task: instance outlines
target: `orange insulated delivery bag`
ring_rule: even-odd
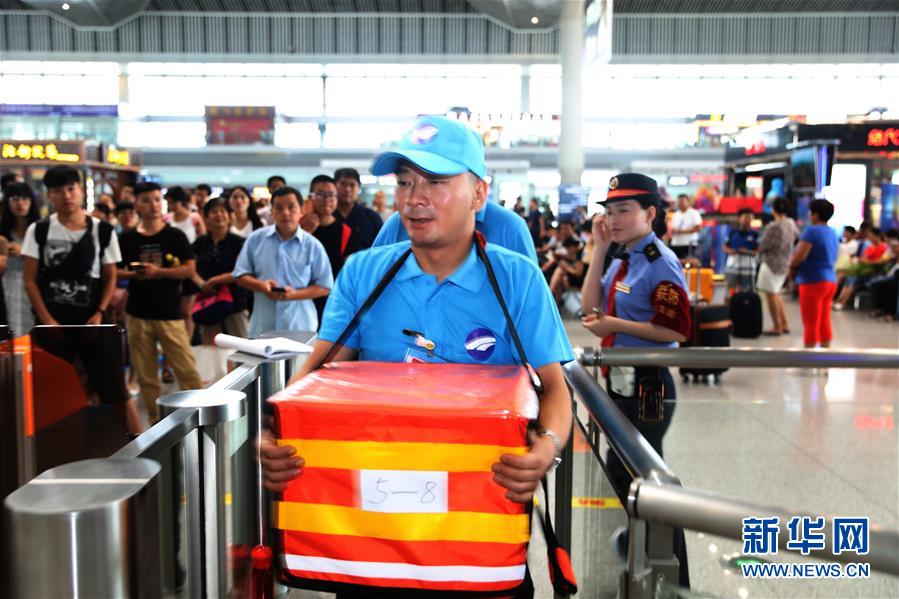
[[[398,597],[426,590],[462,596],[494,595],[514,591],[525,584],[530,522],[529,507],[505,499],[505,490],[494,481],[491,468],[502,454],[524,454],[527,450],[527,427],[536,417],[539,402],[524,367],[447,364],[345,362],[326,365],[271,398],[279,443],[293,445],[306,464],[302,476],[292,482],[272,507],[283,581],[290,586],[328,591],[381,590],[385,596]]]

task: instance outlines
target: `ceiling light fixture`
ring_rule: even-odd
[[[71,8],[70,7],[69,3],[63,3],[61,6],[61,7],[63,11],[67,11]]]
[[[539,23],[539,18],[536,16],[535,16],[531,18],[531,23],[536,25],[537,24]]]

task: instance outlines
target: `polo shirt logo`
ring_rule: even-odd
[[[485,361],[489,359],[494,352],[496,343],[496,338],[493,332],[486,328],[476,328],[467,335],[465,346],[468,354],[474,359],[480,361]]]
[[[429,143],[436,137],[439,131],[434,125],[425,124],[416,127],[409,132],[409,142],[417,145]]]

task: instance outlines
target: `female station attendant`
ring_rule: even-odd
[[[675,254],[661,242],[652,229],[662,202],[656,182],[643,174],[627,173],[611,178],[605,204],[606,214],[595,217],[593,223],[594,253],[582,287],[583,325],[602,339],[602,347],[674,347],[688,338],[690,331],[690,306],[681,266]],[[662,439],[671,422],[676,396],[675,384],[667,367],[610,367],[606,373],[606,387],[612,399],[658,453],[662,455]],[[609,452],[607,464],[612,482],[618,494],[626,496],[631,478],[614,452]],[[676,549],[681,565],[681,585],[689,586],[682,532],[676,536]],[[608,250],[612,242],[623,246],[606,271],[602,272]]]

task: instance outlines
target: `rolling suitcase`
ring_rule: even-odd
[[[732,323],[732,333],[734,337],[743,338],[757,338],[762,334],[763,326],[763,316],[761,299],[755,288],[755,277],[752,276],[752,289],[736,293],[731,297],[729,305],[729,316]]]
[[[761,299],[755,290],[736,293],[730,298],[729,315],[733,325],[733,336],[740,338],[757,338],[762,334],[763,322]]]
[[[692,312],[692,329],[691,338],[685,343],[680,347],[729,347],[732,324],[730,320],[727,305],[712,305],[701,297],[700,290],[697,285],[701,277],[686,277],[690,281],[695,281],[691,299],[693,303]],[[728,368],[679,368],[683,382],[689,382],[691,375],[694,382],[708,382],[710,377],[717,381]]]

